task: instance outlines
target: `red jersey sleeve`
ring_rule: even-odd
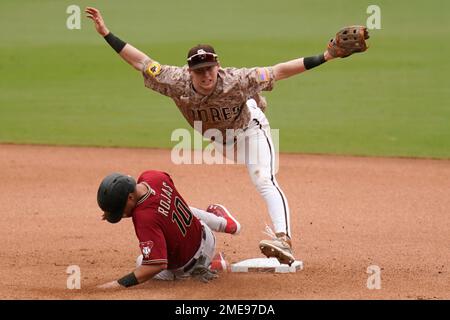
[[[139,245],[143,258],[142,264],[145,265],[155,264],[168,263],[167,254],[167,246],[165,238],[163,233],[161,229],[157,226],[148,224],[145,228],[141,228],[137,230],[137,233],[139,241]]]

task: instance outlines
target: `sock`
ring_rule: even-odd
[[[203,210],[197,208],[191,207],[190,208],[191,210],[194,215],[195,216],[199,219],[203,221],[211,230],[218,232],[224,232],[226,227],[227,223],[226,219],[222,217],[219,217],[213,214]]]

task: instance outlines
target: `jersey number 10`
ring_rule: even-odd
[[[186,234],[186,228],[190,226],[192,221],[193,215],[189,208],[180,198],[176,197],[175,200],[175,209],[172,213],[172,221],[174,221],[177,225],[184,237]]]

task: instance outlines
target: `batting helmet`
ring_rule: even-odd
[[[105,218],[109,223],[118,223],[122,218],[129,194],[135,190],[136,186],[136,181],[132,177],[117,173],[112,173],[104,178],[99,187],[97,195],[97,201],[99,206],[105,213]]]

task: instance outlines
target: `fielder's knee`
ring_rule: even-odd
[[[263,173],[260,169],[257,169],[252,172],[252,180],[258,191],[261,193],[265,192],[275,187],[273,183],[272,178],[271,176]]]

